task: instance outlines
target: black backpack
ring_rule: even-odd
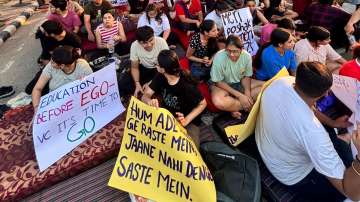
[[[238,150],[230,147],[224,143],[216,142],[206,142],[199,147],[204,160],[213,176],[217,193],[217,202],[260,202],[261,198],[261,188],[260,173],[257,161],[249,156],[242,153]]]

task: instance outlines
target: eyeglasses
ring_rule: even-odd
[[[229,49],[224,49],[230,54],[238,54],[243,50],[239,49],[233,50]]]

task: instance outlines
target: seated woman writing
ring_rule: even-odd
[[[207,105],[206,101],[197,88],[186,75],[183,74],[180,66],[178,58],[175,52],[171,50],[162,50],[158,56],[158,60],[159,66],[157,66],[157,71],[159,72],[145,89],[142,99],[144,102],[152,106],[157,107],[161,106],[169,110],[187,130],[189,135],[193,140],[196,146],[199,147],[199,128],[197,127],[201,122],[199,115],[203,112]],[[157,99],[151,97],[155,94],[159,94],[162,99],[162,103]]]
[[[124,55],[129,53],[130,51],[130,44],[125,43],[127,40],[122,23],[116,20],[115,19],[113,14],[110,10],[103,15],[103,23],[97,27],[96,31],[95,32],[97,47],[98,49],[102,49],[102,54],[99,55],[106,55],[108,51],[108,49],[114,49],[116,54],[120,55]]]
[[[32,101],[35,112],[36,113],[39,104],[42,91],[47,83],[49,83],[49,90],[52,91],[68,83],[82,78],[89,75],[93,72],[88,63],[83,59],[79,59],[80,55],[78,54],[77,50],[69,46],[62,46],[55,49],[52,54],[51,61],[46,65],[32,92]]]
[[[253,74],[252,60],[251,56],[247,51],[243,49],[243,44],[240,38],[234,35],[230,35],[226,41],[226,46],[224,50],[220,50],[214,57],[213,65],[210,72],[212,85],[210,86],[212,102],[220,110],[231,112],[232,116],[236,118],[241,118],[240,110],[250,111],[255,101],[263,83],[263,82],[252,79],[251,78]]]

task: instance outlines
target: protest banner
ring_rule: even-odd
[[[221,14],[221,17],[224,29],[224,33],[226,37],[227,37],[232,34],[240,36],[241,40],[243,41],[245,50],[251,54],[253,56],[255,55],[259,48],[257,44],[255,39],[255,35],[253,29],[253,19],[249,9],[248,7],[240,9],[226,12]]]
[[[353,125],[347,129],[350,134],[353,130],[356,129],[357,124],[355,123],[360,122],[360,83],[357,79],[350,77],[333,74],[333,84],[331,88],[332,91],[337,98],[350,109],[353,113],[349,120]],[[357,149],[356,148],[352,142],[351,143],[351,147],[353,154],[354,158],[358,153]]]
[[[120,96],[118,92],[118,88],[115,67],[115,62],[111,64],[95,73],[91,74],[84,78],[67,84],[41,97],[38,108],[33,120],[33,140],[37,159],[40,171],[43,171],[84,141],[115,118],[125,110],[120,101]]]
[[[159,202],[178,201],[197,201],[216,202],[216,197],[215,187],[212,176],[191,138],[187,134],[186,130],[180,125],[170,112],[165,109],[152,107],[132,97],[127,111],[126,124],[119,154],[108,185],[115,188],[119,189]]]
[[[110,0],[110,2],[113,7],[126,6],[128,5],[128,0]]]
[[[262,95],[265,89],[275,80],[282,77],[289,76],[289,74],[286,68],[282,68],[273,78],[264,83],[255,103],[254,104],[245,122],[246,123],[235,125],[229,126],[225,128],[225,131],[229,141],[233,146],[238,146],[238,145],[252,134],[253,134],[255,129],[257,117],[259,112],[261,100]]]

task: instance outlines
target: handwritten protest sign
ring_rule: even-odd
[[[115,64],[113,63],[106,67],[82,79],[67,84],[41,97],[38,109],[33,121],[33,139],[36,156],[40,170],[43,171],[77,146],[120,114],[125,110],[120,101],[120,97],[118,90],[115,68]]]
[[[166,109],[161,108],[157,109],[149,106],[133,97],[130,102],[127,112],[126,125],[119,154],[109,182],[109,186],[142,196],[159,202],[176,201],[201,201],[212,202],[216,201],[216,194],[213,179],[206,165],[203,161],[194,143],[188,135],[186,131]]]
[[[221,17],[224,29],[225,36],[227,37],[232,34],[240,36],[244,44],[244,48],[253,56],[255,55],[259,48],[256,42],[254,33],[253,28],[253,19],[251,14],[249,8],[243,8],[241,9],[235,10],[224,13],[221,14]]]
[[[128,0],[110,0],[110,2],[113,7],[124,6],[128,5]]]
[[[351,133],[356,126],[356,122],[360,122],[360,82],[357,81],[357,79],[345,76],[344,76],[333,74],[333,84],[331,88],[332,91],[338,99],[350,109],[353,113],[349,120],[349,121],[353,123],[353,126],[349,127],[348,130]],[[354,156],[357,155],[358,151],[357,152],[356,148],[353,143],[351,143],[352,151]]]
[[[351,110],[354,112],[356,111],[357,100],[358,94],[357,80],[353,78],[344,76],[338,75],[333,74],[333,84],[331,88],[331,89],[336,96],[337,97]]]
[[[282,68],[273,78],[264,83],[255,103],[253,106],[245,123],[226,127],[225,130],[227,136],[229,141],[233,146],[237,146],[248,137],[252,134],[254,133],[256,122],[257,117],[259,112],[261,99],[263,93],[266,88],[267,87],[275,80],[282,77],[287,76],[289,75],[288,70],[287,72],[286,68]]]

